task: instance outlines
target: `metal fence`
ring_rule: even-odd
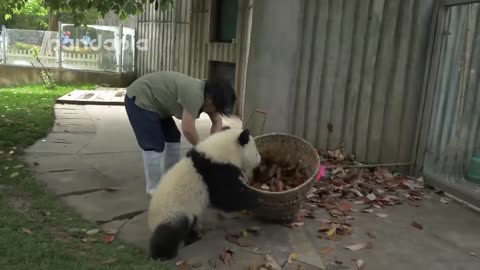
[[[440,7],[435,42],[430,79],[430,87],[424,119],[426,125],[423,134],[427,134],[424,145],[420,147],[420,151],[424,152],[423,172],[427,179],[437,186],[441,186],[450,192],[470,201],[480,202],[480,180],[477,176],[472,178],[475,165],[473,159],[480,156],[480,4],[480,0],[475,3],[467,3],[451,5],[444,5]]]
[[[0,64],[40,67],[39,66],[73,69],[105,71],[122,73],[135,70],[135,51],[136,45],[135,30],[131,28],[120,26],[89,25],[85,27],[75,27],[71,24],[59,23],[59,31],[45,31],[18,29],[9,29],[2,27],[0,38]]]

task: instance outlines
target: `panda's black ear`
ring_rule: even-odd
[[[240,134],[238,140],[239,144],[242,146],[243,146],[249,143],[250,139],[250,131],[248,129],[244,129]]]

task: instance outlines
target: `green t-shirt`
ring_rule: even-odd
[[[167,71],[161,71],[148,74],[139,78],[128,87],[126,94],[129,98],[136,97],[135,104],[143,109],[156,112],[163,118],[174,116],[179,119],[182,119],[182,114],[184,109],[190,113],[195,118],[199,118],[204,101],[204,81],[177,72]]]

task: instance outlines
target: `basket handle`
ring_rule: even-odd
[[[244,125],[245,126],[247,125],[255,113],[263,114],[263,119],[261,135],[262,134],[264,133],[265,123],[266,125],[266,120],[268,115],[267,111],[257,108],[248,116],[247,120]]]

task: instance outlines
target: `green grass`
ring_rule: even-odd
[[[93,236],[87,236],[82,230],[94,229],[96,225],[83,219],[59,201],[40,184],[33,179],[31,171],[22,160],[22,150],[48,134],[54,123],[54,114],[53,107],[56,98],[65,94],[74,89],[92,89],[92,85],[59,86],[54,90],[46,90],[39,85],[11,88],[0,88],[0,261],[1,269],[107,269],[163,269],[164,265],[150,261],[145,253],[117,239],[108,244],[102,241],[103,235],[101,231]]]

